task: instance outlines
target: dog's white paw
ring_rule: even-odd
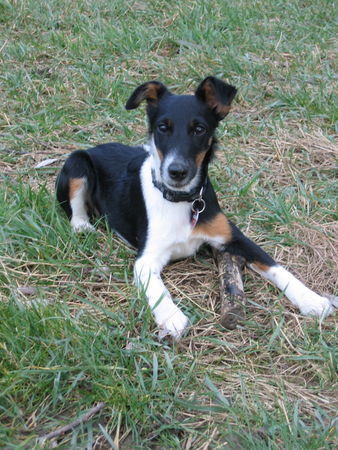
[[[283,267],[279,265],[275,265],[265,272],[254,269],[257,271],[264,277],[276,285],[277,287],[283,291],[286,296],[300,311],[304,316],[315,316],[320,318],[324,318],[332,313],[336,306],[337,298],[332,296],[325,297],[319,295],[305,286],[304,284]]]
[[[73,219],[72,217],[71,224],[72,228],[74,232],[78,233],[85,232],[94,232],[96,228],[87,221],[82,219]]]
[[[310,291],[305,294],[304,298],[300,301],[298,301],[298,306],[302,314],[308,316],[318,316],[316,317],[324,318],[331,314],[335,309],[334,305],[334,301],[331,301],[331,299],[321,296],[314,292]]]
[[[175,306],[165,313],[165,315],[159,318],[157,318],[157,322],[160,328],[159,334],[159,338],[162,339],[166,336],[171,336],[174,340],[178,341],[181,337],[187,327],[188,323],[188,318],[179,308]]]

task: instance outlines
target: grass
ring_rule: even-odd
[[[102,400],[107,405],[99,414],[53,443],[58,448],[172,448],[329,449],[336,446],[337,358],[335,347],[337,320],[333,316],[322,322],[299,316],[276,290],[248,272],[245,285],[250,304],[245,325],[229,333],[218,324],[219,311],[217,269],[207,253],[165,268],[164,281],[191,319],[192,327],[179,346],[158,342],[151,313],[131,282],[134,253],[100,223],[97,234],[74,235],[55,201],[53,184],[66,155],[73,150],[113,140],[129,143],[143,143],[147,132],[143,110],[128,113],[123,107],[132,90],[146,80],[159,79],[177,92],[190,92],[205,75],[214,74],[234,84],[240,90],[232,112],[219,130],[220,147],[210,173],[221,202],[229,217],[280,261],[318,292],[337,292],[336,148],[334,142],[337,119],[334,98],[335,77],[334,4],[330,1],[185,1],[170,4],[161,0],[133,1],[0,0],[0,151],[1,157],[0,250],[0,443],[5,448],[41,448],[38,437],[74,420]],[[57,158],[55,163],[36,170],[36,164],[48,158]]]

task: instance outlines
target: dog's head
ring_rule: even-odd
[[[193,95],[174,95],[161,83],[157,81],[151,81],[141,85],[133,92],[126,104],[126,109],[130,110],[138,107],[142,101],[146,100],[149,125],[151,150],[154,156],[156,177],[170,189],[180,191],[188,191],[197,187],[201,182],[202,168],[207,166],[210,159],[214,142],[214,132],[220,120],[224,119],[229,112],[232,101],[236,94],[236,88],[214,77],[207,77],[198,87]]]

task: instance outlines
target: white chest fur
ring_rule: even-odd
[[[143,253],[145,255],[161,259],[161,266],[165,265],[170,259],[175,259],[193,254],[203,241],[192,236],[191,211],[191,204],[187,202],[182,202],[174,203],[163,198],[162,194],[153,184],[151,175],[152,161],[153,156],[151,154],[143,164],[141,171],[141,181],[144,199],[146,207],[148,222],[148,228],[146,244]]]
[[[146,295],[148,303],[153,312],[156,322],[160,328],[160,337],[169,334],[176,339],[180,338],[188,324],[188,319],[185,315],[173,301],[160,276],[162,268],[172,259],[182,258],[193,254],[203,242],[207,242],[216,247],[221,243],[220,236],[211,237],[193,234],[193,227],[191,223],[191,205],[187,202],[172,203],[164,199],[161,192],[152,184],[151,169],[154,162],[152,154],[143,163],[141,170],[141,183],[147,214],[148,222],[147,237],[144,249],[136,261],[134,271],[136,281]],[[285,269],[278,265],[273,265],[267,270],[261,270],[253,263],[253,268],[281,289],[294,305],[298,307],[303,314],[321,317],[331,313],[334,309],[329,300],[316,294],[306,287]]]

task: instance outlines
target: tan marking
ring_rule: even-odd
[[[85,179],[86,178],[71,178],[69,182],[69,196],[70,200],[74,198],[74,197],[78,191],[84,185]]]
[[[216,109],[217,113],[224,117],[228,114],[232,106],[228,105],[217,104]]]
[[[140,92],[135,100],[135,104],[138,106],[142,101],[147,100],[154,101],[158,100],[158,94],[159,86],[154,83],[148,83]]]
[[[163,160],[164,156],[161,150],[157,147],[156,148],[157,152],[161,161]]]
[[[218,103],[215,94],[215,92],[213,84],[208,80],[204,85],[203,87],[205,95],[205,100],[208,105],[214,107]]]
[[[193,230],[192,235],[201,235],[209,237],[217,237],[219,236],[224,238],[224,243],[231,241],[232,237],[231,226],[228,220],[223,213],[220,212],[213,218],[209,221],[204,223],[198,224],[196,226]]]
[[[154,83],[149,83],[147,87],[146,94],[145,98],[149,100],[158,100],[158,90],[161,87]]]
[[[213,137],[210,137],[208,141],[208,146],[210,147],[213,141]]]
[[[199,168],[202,165],[204,158],[206,154],[206,151],[200,151],[197,155],[195,159],[196,164]]]
[[[208,105],[212,108],[223,118],[228,114],[231,108],[231,106],[220,103],[216,96],[215,91],[213,84],[209,81],[207,81],[203,87],[205,95],[205,100]]]
[[[270,268],[271,267],[267,265],[258,261],[255,261],[251,264],[257,267],[260,271],[267,272]]]

